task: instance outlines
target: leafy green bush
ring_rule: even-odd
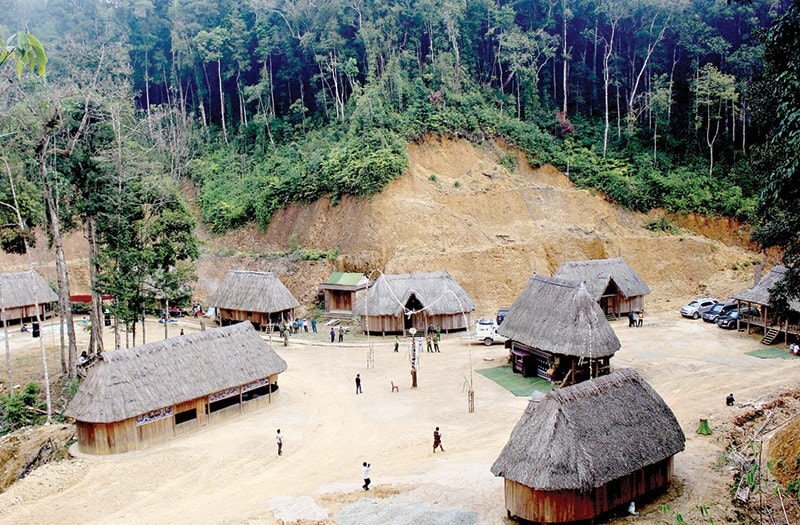
[[[45,420],[45,404],[40,398],[40,386],[36,383],[30,381],[21,393],[0,394],[0,434],[6,434],[27,426],[42,424]]]

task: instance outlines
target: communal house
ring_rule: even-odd
[[[301,305],[274,272],[263,272],[232,270],[227,273],[226,277],[209,299],[209,304],[216,308],[220,325],[224,326],[244,321],[250,321],[257,330],[268,330],[285,320],[293,318],[295,309]]]
[[[447,272],[401,274],[395,275],[381,274],[358,302],[355,313],[360,316],[361,328],[364,332],[384,334],[389,333],[405,333],[411,330],[423,332],[430,324],[444,332],[465,330],[470,326],[475,304],[468,294]]]
[[[672,476],[674,455],[685,449],[685,436],[671,409],[657,393],[632,369],[624,369],[605,376],[561,389],[552,390],[539,399],[532,399],[491,470],[494,475],[504,478],[505,504],[508,516],[542,524],[573,523],[595,523],[595,519],[614,509],[628,505],[637,499],[667,489]]]
[[[593,296],[584,284],[565,279],[534,274],[524,289],[515,300],[497,332],[507,338],[506,346],[510,348],[510,357],[514,372],[520,373],[524,376],[537,376],[549,379],[555,384],[563,386],[606,374],[610,371],[610,359],[620,347],[620,342]]]
[[[287,369],[287,364],[261,337],[247,321],[242,323],[168,339],[127,349],[103,352],[64,413],[75,420],[79,451],[90,454],[112,454],[137,450],[151,444],[167,440],[193,430],[271,403],[278,389],[278,375]]]
[[[575,261],[563,262],[554,275],[577,283],[584,282],[587,289],[598,303],[605,316],[617,318],[633,312],[640,312],[644,310],[644,296],[648,295],[651,291],[648,286],[635,270],[625,262],[621,256],[617,258]]]

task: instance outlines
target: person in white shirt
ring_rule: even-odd
[[[278,456],[282,456],[282,437],[280,429],[277,430],[276,438],[276,442],[277,446]]]
[[[371,482],[370,477],[370,472],[371,464],[367,463],[368,462],[363,462],[363,477],[364,483],[362,487],[365,490],[369,491],[369,486]]]

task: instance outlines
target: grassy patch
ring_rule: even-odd
[[[520,374],[514,373],[510,365],[505,365],[499,367],[477,370],[478,373],[498,384],[515,395],[522,397],[528,397],[535,391],[547,393],[551,390],[552,386],[550,382],[544,379],[537,377],[524,377]]]

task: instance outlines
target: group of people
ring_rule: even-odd
[[[285,332],[292,334],[298,334],[301,330],[308,334],[310,326],[313,333],[317,333],[317,319],[311,319],[310,323],[307,318],[299,319],[290,319],[288,321],[284,321],[279,324],[279,331],[282,338]]]
[[[641,327],[643,323],[644,313],[643,311],[631,311],[628,316],[629,318],[629,327]]]
[[[343,343],[345,330],[344,326],[339,326],[338,333],[338,343]],[[332,343],[336,342],[336,337],[337,333],[336,329],[332,326],[330,330],[330,342]]]
[[[369,487],[371,483],[371,463],[364,461],[362,464],[362,478],[363,480],[362,489],[366,491],[370,490]],[[437,425],[433,433],[433,452],[435,453],[438,447],[443,453],[444,451],[442,444],[442,433]],[[282,456],[283,436],[280,429],[277,429],[276,437],[277,451],[278,456]]]

